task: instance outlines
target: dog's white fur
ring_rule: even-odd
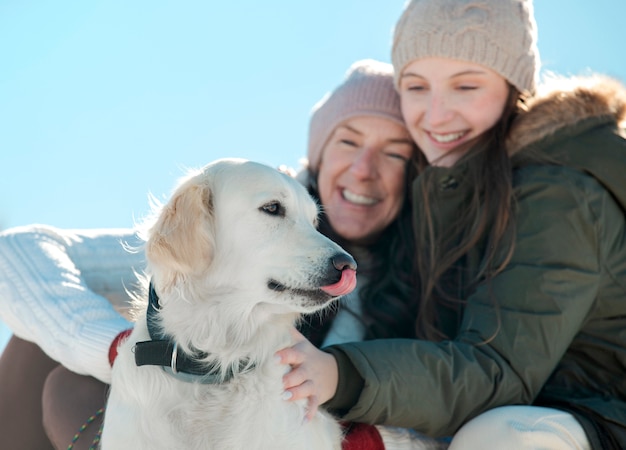
[[[181,381],[157,366],[136,366],[133,353],[136,342],[150,340],[144,311],[138,318],[132,334],[121,346],[114,366],[101,443],[104,450],[118,449],[220,449],[340,449],[342,437],[339,425],[328,413],[320,411],[311,422],[304,421],[306,401],[289,402],[282,398],[282,377],[288,368],[275,361],[274,353],[292,343],[290,330],[301,314],[320,310],[336,298],[322,292],[319,287],[329,284],[333,257],[348,254],[316,230],[318,207],[298,182],[270,167],[244,160],[219,160],[184,178],[149,230],[145,249],[149,276],[161,302],[160,327],[187,352],[194,348],[204,351],[225,370],[238,367],[240,359],[249,359],[254,365],[223,384],[200,384]],[[280,283],[284,289],[273,289],[267,284],[271,281]]]

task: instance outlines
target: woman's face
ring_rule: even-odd
[[[468,62],[444,58],[424,58],[413,61],[403,71],[400,78],[400,92],[402,112],[411,135],[431,165],[450,167],[463,155],[461,151],[453,151],[463,144],[475,138],[495,125],[502,115],[509,93],[509,86],[505,79],[497,73],[483,66]]]
[[[405,193],[405,170],[414,150],[412,140],[406,128],[391,120],[370,116],[363,116],[350,119],[342,123],[335,129],[323,150],[318,176],[318,189],[322,206],[334,231],[348,241],[364,244],[371,242],[395,219],[403,204]]]

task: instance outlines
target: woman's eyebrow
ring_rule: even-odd
[[[364,133],[355,128],[349,125],[345,124],[341,125],[337,128],[344,128],[350,131],[360,135],[364,135],[362,134]]]

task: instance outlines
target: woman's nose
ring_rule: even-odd
[[[350,168],[351,173],[358,179],[365,179],[374,178],[377,170],[376,165],[377,154],[376,149],[370,146],[364,146],[356,154]]]

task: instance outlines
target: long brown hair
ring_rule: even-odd
[[[423,157],[419,164],[423,172],[418,178],[415,193],[419,193],[419,198],[414,198],[416,239],[416,277],[420,284],[419,294],[415,299],[417,314],[415,325],[415,335],[422,339],[437,340],[450,338],[441,325],[439,315],[442,307],[459,311],[464,301],[464,297],[479,283],[488,282],[508,264],[513,253],[515,229],[511,162],[506,149],[505,141],[513,119],[524,109],[523,100],[518,91],[511,86],[509,90],[509,97],[499,121],[494,126],[471,143],[471,149],[458,162],[468,168],[464,175],[473,189],[463,193],[464,198],[454,222],[436,224],[439,205],[433,203],[432,196],[436,181],[434,177],[436,171],[426,169],[427,165]],[[475,247],[480,247],[483,253],[477,274],[462,273],[462,261]]]

